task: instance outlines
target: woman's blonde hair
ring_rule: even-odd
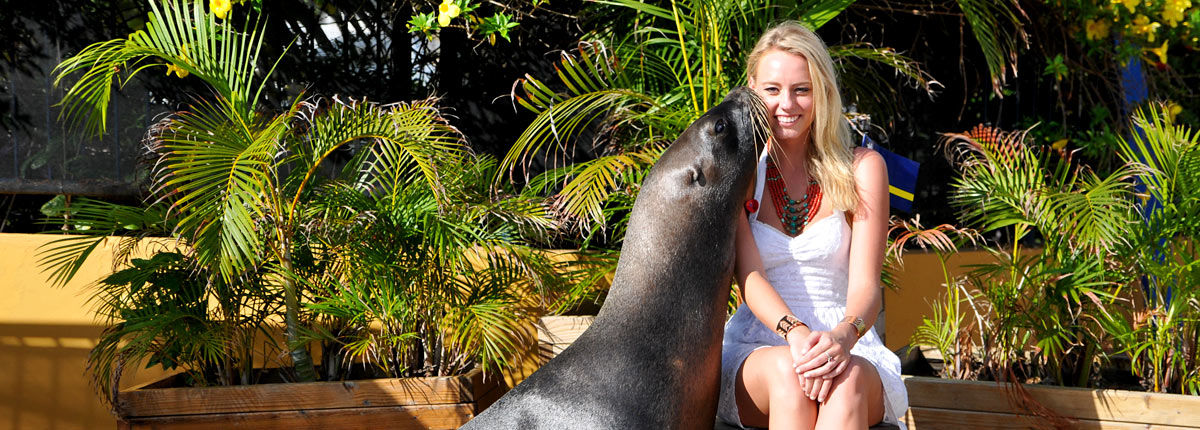
[[[771,50],[777,50],[804,57],[807,61],[810,75],[813,80],[814,118],[809,135],[813,150],[807,151],[807,164],[811,176],[821,184],[823,193],[837,210],[854,211],[858,202],[853,173],[853,158],[851,133],[842,112],[842,103],[835,70],[826,45],[815,33],[796,21],[786,21],[770,29],[763,34],[747,58],[747,78],[753,78],[762,57]]]

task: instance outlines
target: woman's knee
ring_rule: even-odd
[[[878,375],[871,363],[862,357],[855,356],[851,356],[851,361],[843,372],[833,379],[833,384],[831,388],[831,396],[862,398],[871,392],[872,387],[880,385],[881,383]]]
[[[781,394],[794,394],[799,395],[803,389],[798,376],[795,371],[794,364],[790,352],[785,349],[775,351],[768,357],[766,369],[768,369],[763,376],[768,379],[767,383],[771,386],[773,391],[777,391]]]

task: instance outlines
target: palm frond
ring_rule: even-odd
[[[899,79],[900,85],[907,86],[924,91],[930,98],[942,84],[934,79],[919,63],[887,47],[877,47],[865,42],[829,46],[829,52],[838,69],[838,75],[845,95],[860,105],[860,111],[871,112],[884,118],[893,118],[900,115],[896,110],[900,100],[900,88],[892,83]],[[886,76],[890,70],[892,76]]]
[[[1200,130],[1193,130],[1184,125],[1171,123],[1166,112],[1166,107],[1158,104],[1152,104],[1148,108],[1135,111],[1132,122],[1142,133],[1132,133],[1132,142],[1128,142],[1122,137],[1121,154],[1126,163],[1135,163],[1145,166],[1145,170],[1137,175],[1138,180],[1147,185],[1147,190],[1151,198],[1160,203],[1177,202],[1181,196],[1194,195],[1195,189],[1181,186],[1185,183],[1190,185],[1200,183],[1200,174],[1194,169],[1200,162]]]
[[[243,26],[248,32],[235,31],[230,23],[218,24],[214,15],[205,10],[204,2],[178,1],[149,2],[152,9],[145,29],[130,34],[128,38],[96,43],[55,67],[55,85],[59,85],[69,76],[82,72],[81,76],[64,95],[61,118],[69,123],[82,123],[89,133],[104,133],[108,108],[113,87],[128,81],[139,72],[162,64],[155,61],[160,59],[203,80],[221,96],[231,101],[237,112],[247,119],[256,108],[256,101],[274,67],[265,73],[255,89],[256,72],[263,41],[263,34],[258,26],[250,27],[248,22]],[[124,72],[124,80],[118,80]]]
[[[1028,43],[1027,36],[1022,27],[1022,18],[1025,14],[1015,0],[957,0],[958,4],[971,28],[972,33],[979,44],[988,67],[994,92],[1000,96],[1009,68],[1016,76],[1017,70],[1017,58],[1020,42]]]
[[[826,23],[837,17],[844,10],[857,0],[811,0],[804,2],[804,6],[809,9],[800,16],[800,21],[811,29],[815,30],[821,27]]]
[[[306,118],[309,125],[305,134],[289,140],[289,147],[297,154],[300,167],[295,174],[302,178],[292,188],[294,193],[288,212],[294,212],[308,183],[326,158],[335,151],[348,145],[364,147],[370,155],[355,181],[361,187],[374,188],[374,192],[396,193],[409,173],[409,166],[420,171],[437,198],[444,193],[435,164],[440,161],[449,164],[460,157],[465,150],[460,132],[446,122],[433,100],[385,105],[351,100],[347,102],[336,98],[329,101],[307,104],[301,117]]]
[[[609,195],[623,183],[622,179],[627,171],[650,167],[657,159],[652,153],[642,152],[633,152],[624,154],[600,157],[590,161],[577,164],[570,169],[573,178],[564,185],[560,193],[563,198],[561,209],[567,218],[581,218],[595,225],[605,225],[606,218],[603,213],[603,207]]]
[[[1133,231],[1133,226],[1137,221],[1137,216],[1129,202],[1133,200],[1133,191],[1130,184],[1124,180],[1127,175],[1119,171],[1105,178],[1101,178],[1087,170],[1086,177],[1075,191],[1055,194],[1046,213],[1053,214],[1041,220],[1040,227],[1043,231],[1056,231],[1066,233],[1061,239],[1065,239],[1090,252],[1101,253],[1114,248],[1119,244],[1128,244]]]
[[[170,210],[179,216],[178,233],[195,244],[198,260],[203,264],[219,267],[219,273],[227,279],[233,278],[263,257],[264,235],[260,234],[256,225],[270,214],[278,214],[277,202],[272,199],[277,166],[275,155],[280,152],[280,141],[288,129],[287,117],[257,118],[251,123],[244,123],[230,100],[222,99],[217,103],[197,102],[193,111],[180,113],[179,117],[166,119],[167,124],[155,138],[159,158],[154,177],[153,193],[173,200]]]
[[[76,275],[83,264],[97,248],[105,244],[106,239],[112,236],[124,236],[132,239],[131,243],[138,243],[137,238],[149,235],[166,233],[170,229],[165,224],[164,213],[157,204],[146,208],[127,206],[85,198],[76,201],[72,207],[73,213],[69,224],[71,228],[67,233],[72,235],[49,242],[39,247],[39,264],[45,271],[49,271],[52,285],[56,287],[63,287]],[[58,218],[46,222],[62,223]]]

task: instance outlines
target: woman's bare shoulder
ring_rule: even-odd
[[[886,165],[881,154],[871,149],[864,147],[856,147],[853,152],[854,156],[853,167],[854,175],[857,181],[869,180],[880,177],[887,178],[887,172]]]

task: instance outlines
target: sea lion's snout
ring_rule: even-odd
[[[738,129],[745,134],[739,140],[753,142],[753,154],[759,154],[765,146],[770,132],[768,120],[768,115],[765,104],[757,93],[748,87],[744,86],[739,86],[730,91],[722,103],[732,102],[735,107],[736,116],[740,123]]]

